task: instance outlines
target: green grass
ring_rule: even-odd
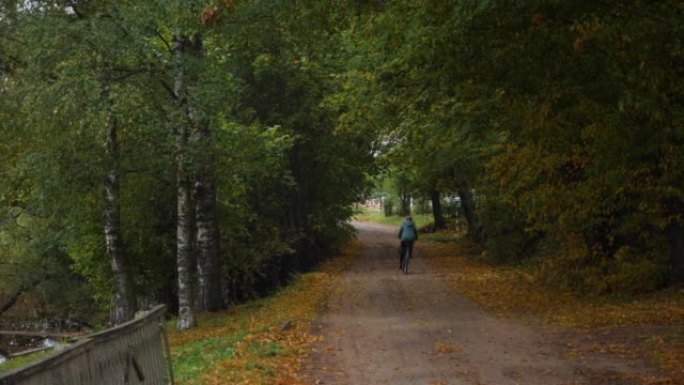
[[[310,344],[320,338],[310,333],[311,323],[318,317],[327,297],[335,285],[338,273],[360,255],[360,244],[353,242],[344,249],[339,257],[324,262],[313,271],[299,275],[292,283],[272,296],[245,303],[219,312],[198,314],[198,327],[185,331],[175,331],[173,320],[169,322],[169,338],[175,378],[178,385],[221,384],[299,384],[304,383],[300,376],[304,360],[310,351]],[[283,328],[285,321],[289,322],[289,327]]]
[[[4,363],[0,364],[0,374],[12,371],[18,369],[31,363],[42,359],[46,357],[54,351],[52,349],[47,351],[37,352],[35,353],[5,361]]]
[[[198,340],[190,342],[172,350],[172,363],[176,380],[182,384],[197,384],[201,383],[201,376],[211,367],[217,362],[235,356],[235,344],[246,337],[249,333],[244,332],[236,334]]]
[[[354,218],[357,220],[365,222],[370,222],[387,225],[397,226],[397,228],[403,223],[403,216],[394,216],[386,217],[382,211],[363,208],[360,212],[356,214]],[[433,222],[433,218],[431,214],[416,214],[411,216],[419,229],[420,228]]]
[[[250,344],[247,348],[254,356],[259,357],[273,357],[281,355],[284,355],[288,353],[281,345],[270,341],[268,342],[263,342],[255,341]]]
[[[454,243],[463,241],[465,235],[462,233],[450,231],[441,231],[433,233],[428,233],[420,236],[422,241],[440,243]]]

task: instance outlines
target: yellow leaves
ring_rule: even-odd
[[[543,287],[536,281],[532,272],[521,268],[499,267],[489,266],[475,261],[467,257],[468,249],[459,250],[452,244],[426,244],[425,248],[428,256],[444,273],[449,282],[461,292],[488,307],[496,310],[516,313],[530,311],[550,322],[576,326],[649,325],[667,325],[684,322],[684,296],[676,293],[664,293],[627,301],[596,298],[583,298],[572,293]]]
[[[441,354],[458,353],[461,351],[461,347],[455,344],[446,344],[441,342],[436,342],[434,345],[434,351]]]
[[[169,336],[173,355],[177,356],[186,346],[213,339],[236,340],[230,347],[235,353],[215,362],[202,362],[206,369],[197,372],[202,373],[201,377],[177,382],[181,384],[209,384],[213,385],[240,384],[303,385],[307,383],[299,374],[304,361],[309,353],[311,343],[318,341],[322,338],[310,333],[311,322],[317,318],[327,298],[334,291],[337,274],[352,262],[354,257],[360,255],[359,244],[353,243],[345,251],[342,256],[328,261],[320,266],[316,271],[301,275],[293,284],[274,296],[235,307],[219,313],[203,314],[198,317],[199,327],[185,332],[172,331]],[[208,358],[212,354],[202,354]]]
[[[684,360],[684,335],[680,332],[678,336],[668,338],[668,341],[661,337],[655,338],[651,338],[651,342],[652,360],[660,363],[661,365],[675,374],[677,378],[684,379],[684,368],[681,364]]]
[[[573,50],[578,53],[580,53],[584,52],[586,46],[590,43],[593,38],[592,36],[588,35],[584,35],[576,38],[573,43]]]
[[[620,343],[596,343],[589,347],[589,351],[597,353],[608,354],[616,355],[625,358],[635,358],[639,355],[630,347],[624,344]]]
[[[268,66],[272,63],[273,59],[273,58],[270,54],[264,53],[259,55],[255,58],[255,59],[253,63],[254,66],[258,68],[263,68]]]
[[[236,7],[235,0],[223,0],[222,3],[223,7],[227,9],[228,10],[232,10]]]
[[[202,12],[200,19],[202,25],[205,26],[213,25],[217,23],[219,19],[220,15],[218,9],[215,7],[206,7]]]
[[[550,323],[575,327],[583,330],[610,329],[617,327],[647,327],[654,346],[645,347],[643,351],[656,356],[652,359],[658,362],[678,379],[684,380],[684,368],[680,365],[684,360],[684,336],[680,331],[678,336],[667,334],[667,330],[678,330],[676,326],[684,324],[684,292],[664,292],[629,300],[581,297],[572,293],[542,286],[530,271],[522,268],[509,268],[490,266],[472,259],[473,250],[461,244],[424,244],[425,253],[432,263],[438,266],[450,284],[463,294],[496,312],[522,316],[532,315]],[[615,342],[598,342],[585,349],[587,351],[633,357],[639,348]],[[458,347],[437,342],[433,350],[439,353],[458,352]],[[576,346],[567,346],[571,356],[580,356],[584,353]],[[643,382],[649,384],[671,384],[660,379]]]
[[[533,26],[537,27],[541,27],[546,24],[546,20],[542,12],[535,12],[532,16],[531,18],[531,22]]]
[[[221,361],[201,378],[204,384],[252,384],[256,383],[273,384],[304,384],[303,380],[299,378],[298,373],[304,359],[308,353],[308,347],[310,343],[320,340],[319,336],[314,336],[308,333],[309,327],[304,321],[283,332],[278,331],[276,326],[265,332],[252,334],[236,344],[237,356]]]
[[[577,35],[577,36],[573,43],[573,50],[579,53],[583,52],[586,47],[595,37],[597,35],[601,33],[604,27],[597,18],[587,18],[573,25],[572,29]]]

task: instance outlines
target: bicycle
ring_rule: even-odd
[[[404,245],[403,249],[403,253],[401,263],[401,268],[402,272],[406,275],[408,274],[408,266],[410,258],[410,249],[409,245]]]
[[[400,268],[404,274],[408,274],[408,263],[412,253],[413,244],[418,238],[418,233],[415,225],[410,216],[407,216],[399,229],[398,237],[401,241],[400,256]]]

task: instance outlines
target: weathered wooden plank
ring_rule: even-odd
[[[173,378],[168,357],[168,343],[165,336],[164,321],[165,306],[159,306],[140,318],[107,330],[86,336],[77,343],[24,368],[0,376],[0,385],[88,385],[173,384]]]
[[[31,349],[24,350],[20,352],[9,354],[9,358],[12,359],[43,351],[52,349],[55,347],[53,346],[46,346],[42,347],[39,347]]]
[[[85,335],[85,333],[59,333],[39,331],[29,331],[7,330],[0,330],[0,336],[8,336],[31,337],[43,338],[60,339],[68,339],[81,337]]]

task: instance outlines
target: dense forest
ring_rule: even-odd
[[[232,1],[0,0],[0,317],[30,313],[83,323],[122,322],[154,303],[167,303],[178,315],[178,328],[192,328],[197,312],[218,310],[278,288],[295,273],[310,268],[351,237],[352,204],[367,197],[373,175],[390,172],[404,195],[431,200],[437,229],[445,225],[439,208],[445,197],[458,197],[470,239],[482,245],[492,263],[533,263],[545,281],[587,294],[628,294],[648,292],[684,282],[684,4],[676,0],[572,1],[552,0],[374,1],[338,0]]]

